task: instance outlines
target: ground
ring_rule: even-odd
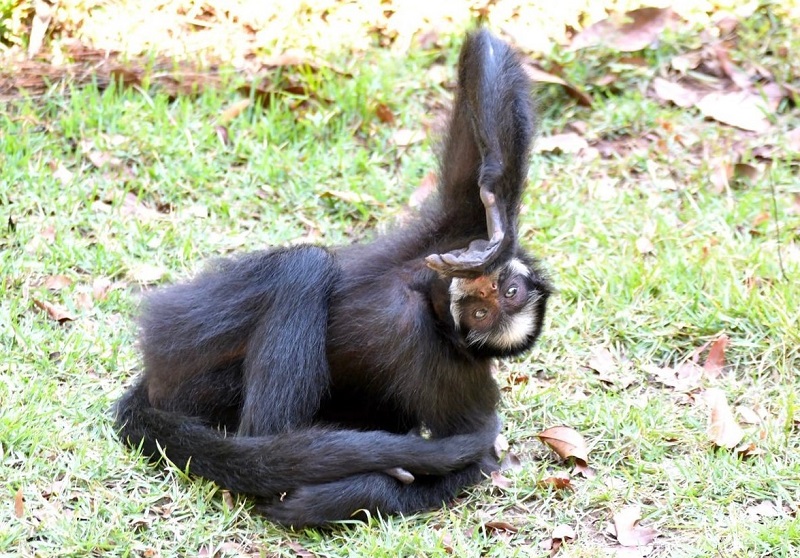
[[[515,2],[307,2],[271,7],[271,3],[170,1],[29,3],[0,1],[0,204],[4,226],[0,241],[0,473],[4,481],[0,555],[29,556],[782,556],[800,556],[800,280],[800,116],[800,10],[796,2],[675,3],[670,10],[625,2],[568,2],[552,7]],[[498,366],[508,469],[439,511],[324,530],[287,531],[251,514],[250,503],[174,469],[153,468],[117,443],[109,408],[139,371],[134,315],[141,291],[190,276],[209,258],[244,250],[309,241],[331,245],[360,240],[400,219],[435,183],[434,147],[452,95],[456,57],[463,30],[481,20],[521,50],[534,80],[542,122],[520,226],[523,243],[541,259],[557,288],[542,341],[528,357]]]

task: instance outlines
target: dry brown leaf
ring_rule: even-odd
[[[95,278],[92,284],[92,295],[95,300],[101,301],[106,299],[108,295],[112,288],[112,282],[107,278],[99,277]]]
[[[578,431],[566,426],[557,426],[546,429],[537,435],[540,440],[554,451],[563,459],[567,459],[573,457],[586,465],[588,461],[588,450],[584,438]]]
[[[602,375],[609,375],[616,371],[617,367],[612,354],[607,348],[593,348],[591,356],[587,364],[589,368],[594,370]]]
[[[518,471],[522,469],[522,464],[520,459],[517,455],[512,452],[507,452],[503,458],[500,464],[500,470],[504,472],[507,471]]]
[[[84,310],[89,310],[94,307],[94,302],[92,296],[87,292],[78,292],[75,296],[75,303],[77,308]]]
[[[330,189],[323,191],[320,195],[321,198],[331,198],[340,200],[350,204],[357,204],[378,205],[377,200],[372,196],[368,194],[349,191],[335,190]]]
[[[544,478],[538,481],[537,485],[544,488],[551,487],[557,490],[573,489],[569,473],[563,472]]]
[[[54,276],[49,276],[45,279],[43,284],[46,288],[50,290],[57,291],[62,289],[72,284],[72,280],[68,277],[63,275],[52,275]]]
[[[558,524],[553,530],[551,534],[551,538],[555,539],[564,540],[574,540],[576,537],[575,531],[573,527],[569,525],[565,524]]]
[[[591,107],[593,103],[592,98],[585,92],[573,84],[561,77],[546,71],[534,64],[525,64],[523,67],[526,73],[533,83],[548,83],[560,85],[566,90],[566,92],[582,106]]]
[[[139,199],[137,195],[132,192],[126,192],[119,212],[124,216],[132,216],[142,221],[147,221],[160,218],[159,212],[147,206]]]
[[[736,410],[740,417],[742,422],[753,425],[762,423],[762,419],[756,411],[748,407],[743,405],[736,406]]]
[[[42,301],[35,299],[33,299],[34,304],[41,309],[47,312],[48,316],[52,319],[61,323],[68,321],[74,321],[75,317],[66,309],[58,305],[46,301]]]
[[[574,37],[570,46],[570,50],[576,50],[592,46],[602,45],[611,49],[623,52],[631,52],[644,49],[654,42],[668,25],[675,19],[675,15],[670,8],[645,7],[627,12],[623,14],[615,14],[586,28]]]
[[[711,345],[710,349],[703,367],[706,376],[712,378],[718,378],[725,366],[725,350],[729,342],[728,336],[722,333]]]
[[[392,134],[392,142],[399,147],[406,147],[424,141],[426,136],[424,132],[419,130],[399,129]]]
[[[709,438],[716,446],[732,449],[739,445],[745,433],[736,421],[725,395],[720,389],[712,388],[705,391],[704,398],[709,407],[709,424],[707,432]]]
[[[234,510],[235,506],[234,499],[231,493],[227,490],[222,490],[222,500],[225,507],[229,510]]]
[[[538,152],[578,153],[588,147],[588,143],[586,139],[576,133],[570,132],[569,133],[557,134],[551,136],[541,137],[536,140],[535,149]]]
[[[771,126],[767,115],[772,112],[765,104],[760,95],[744,91],[735,92],[714,92],[703,97],[696,105],[704,116],[741,129],[762,133],[766,132]]]
[[[759,447],[754,443],[751,442],[749,443],[746,442],[736,447],[734,451],[740,458],[744,459],[766,454],[765,450]]]
[[[24,514],[24,498],[22,488],[19,488],[15,494],[14,499],[14,515],[18,518],[22,518]]]
[[[677,392],[686,393],[693,391],[700,386],[704,372],[701,367],[691,360],[681,364],[678,368],[666,367],[661,367],[653,365],[645,365],[641,368],[646,372],[654,376],[655,381],[672,388]]]
[[[395,116],[389,107],[383,103],[379,103],[376,107],[375,111],[376,115],[381,122],[388,124],[394,124],[395,120]]]
[[[654,92],[659,99],[671,102],[679,107],[685,108],[695,106],[699,101],[705,92],[696,91],[678,83],[671,82],[657,76],[652,83]]]
[[[251,104],[251,100],[248,98],[237,101],[223,111],[218,118],[218,123],[223,126],[230,122],[241,114]]]
[[[648,545],[659,535],[657,530],[639,525],[641,517],[641,507],[634,505],[627,506],[618,512],[613,516],[614,530],[618,543],[623,546],[630,547],[636,547]]]
[[[138,283],[143,284],[151,284],[160,280],[166,273],[165,269],[159,266],[147,263],[142,263],[132,268],[129,272],[129,276]]]
[[[487,528],[492,531],[506,531],[512,533],[517,533],[519,529],[515,526],[508,522],[499,520],[490,520],[483,525]]]
[[[502,475],[501,471],[491,471],[491,482],[493,486],[506,490],[512,488],[513,484],[512,480]]]

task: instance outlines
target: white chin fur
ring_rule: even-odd
[[[510,350],[523,344],[533,329],[537,317],[535,307],[538,296],[533,296],[520,311],[508,319],[506,323],[499,327],[499,331],[482,332],[472,331],[467,335],[467,341],[470,345],[481,346],[487,346],[503,350]]]
[[[464,280],[460,278],[452,278],[449,288],[450,300],[450,312],[455,324],[456,331],[460,330],[460,325],[461,313],[459,303],[460,298],[463,296],[464,291],[463,284]]]

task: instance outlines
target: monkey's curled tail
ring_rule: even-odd
[[[414,473],[442,475],[460,469],[481,458],[492,444],[497,433],[497,424],[477,433],[430,440],[413,435],[400,435],[379,431],[360,431],[329,429],[320,427],[301,428],[280,434],[254,437],[228,434],[211,427],[196,419],[153,408],[148,401],[145,385],[141,382],[131,387],[114,408],[116,427],[123,442],[133,448],[140,447],[143,454],[156,461],[162,454],[179,468],[213,481],[234,492],[269,497],[309,484],[338,480],[353,475],[401,467]]]

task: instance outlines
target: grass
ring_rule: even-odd
[[[143,283],[164,283],[191,275],[208,257],[302,240],[333,244],[359,239],[395,220],[434,162],[427,142],[398,148],[392,134],[433,120],[427,108],[449,95],[428,70],[433,64],[455,65],[457,38],[440,54],[414,51],[400,59],[383,49],[337,61],[356,69],[350,77],[326,69],[295,74],[310,93],[306,101],[288,94],[266,109],[252,107],[229,124],[230,146],[214,130],[221,113],[237,101],[242,78],[228,72],[223,88],[176,100],[135,89],[55,88],[42,98],[14,100],[0,110],[0,205],[4,223],[0,246],[0,476],[4,479],[0,523],[0,554],[26,556],[298,556],[548,556],[543,544],[558,524],[572,525],[578,535],[560,553],[570,557],[611,556],[616,542],[604,529],[623,504],[641,504],[644,524],[659,529],[652,556],[797,556],[800,539],[800,395],[800,218],[796,159],[776,157],[767,168],[752,153],[761,143],[777,142],[800,121],[787,105],[779,113],[771,136],[760,137],[704,120],[696,111],[660,104],[647,96],[647,81],[667,56],[696,40],[690,29],[647,53],[647,68],[621,72],[613,86],[593,87],[594,108],[577,107],[557,89],[540,89],[544,135],[583,121],[591,140],[641,139],[637,150],[601,156],[537,154],[522,218],[523,242],[546,263],[558,288],[544,339],[530,357],[500,366],[505,432],[523,467],[507,474],[514,486],[503,490],[484,483],[446,509],[408,518],[383,518],[330,531],[288,532],[250,514],[247,500],[226,498],[213,484],[149,466],[116,442],[108,409],[139,369],[132,318]],[[731,404],[758,410],[761,424],[745,426],[746,437],[764,453],[747,459],[713,446],[706,433],[708,411],[701,398],[703,387],[721,387]],[[655,381],[647,366],[676,365],[723,332],[731,338],[724,374],[682,394]],[[559,424],[571,425],[586,437],[596,478],[572,477],[573,491],[554,491],[538,484],[550,474],[571,470],[534,437],[546,427]],[[784,56],[769,55],[772,72],[796,77],[797,36],[770,16],[743,21],[744,51],[733,51],[737,61],[749,58],[756,44],[789,44]],[[755,181],[737,180],[721,193],[711,185],[710,174],[739,141],[743,160],[764,167]],[[551,57],[588,84],[620,55],[596,50],[583,59],[557,50]],[[614,377],[602,379],[586,365],[597,348],[607,348],[618,361]],[[77,319],[61,324],[38,308],[35,301],[60,305]],[[754,516],[751,507],[768,499],[782,509],[779,517]],[[374,113],[376,104],[384,102],[396,117],[395,125],[383,124]],[[486,527],[489,519],[508,522],[516,533]],[[692,133],[698,142],[685,148],[679,136]],[[48,288],[48,278],[62,275],[61,288]],[[643,236],[653,245],[645,254],[636,245]],[[360,203],[338,192],[368,194]]]

